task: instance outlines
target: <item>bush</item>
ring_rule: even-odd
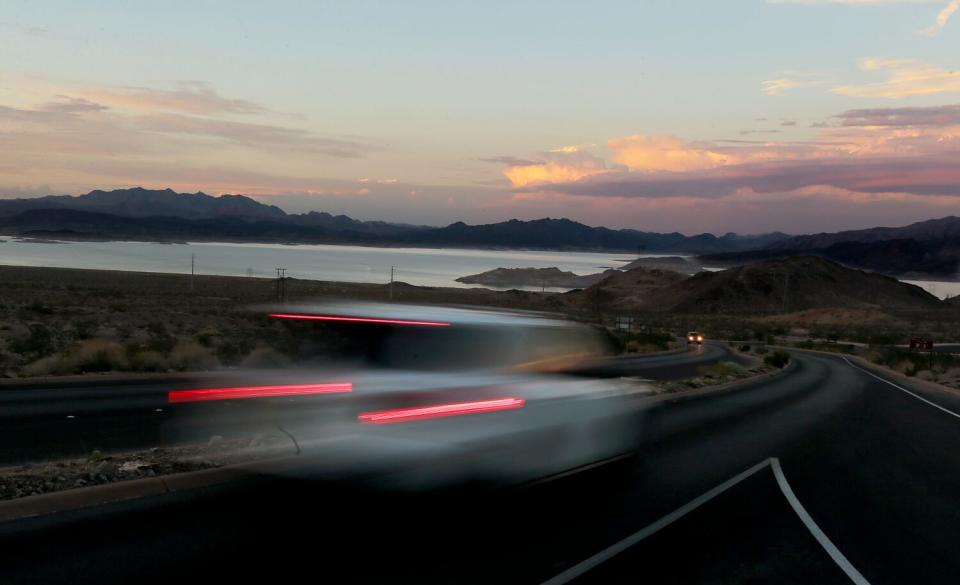
[[[169,367],[167,359],[159,352],[149,350],[141,352],[131,352],[129,360],[131,370],[147,372],[161,372],[166,371]]]
[[[219,366],[219,361],[210,350],[194,342],[178,342],[174,347],[170,354],[170,366],[179,370],[205,370],[214,369]]]
[[[65,370],[66,366],[61,356],[50,356],[40,359],[27,365],[22,368],[21,375],[28,377],[37,376],[41,376],[58,375],[67,373]]]
[[[765,357],[763,362],[767,365],[778,368],[783,368],[789,363],[790,355],[784,351],[778,350]]]
[[[56,349],[56,344],[49,329],[41,324],[31,324],[29,327],[29,335],[24,338],[18,339],[12,342],[9,347],[12,352],[34,357],[43,357],[53,353]]]
[[[74,346],[64,358],[69,370],[73,372],[95,372],[125,370],[129,365],[126,356],[126,349],[117,342],[95,339],[80,342]]]
[[[698,370],[699,375],[706,378],[718,378],[737,377],[743,375],[745,372],[744,368],[737,364],[732,362],[720,362],[707,366],[701,366]]]

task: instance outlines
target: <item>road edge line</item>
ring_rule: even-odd
[[[625,538],[545,581],[540,585],[563,585],[579,577],[592,569],[635,545],[690,513],[731,488],[772,464],[773,458],[768,458],[707,491],[696,498]]]
[[[863,367],[856,365],[843,355],[843,360],[850,366],[865,373],[874,378],[906,393],[923,402],[959,419],[960,414],[950,410],[907,389],[891,381],[881,377]]]
[[[833,543],[819,527],[806,510],[793,491],[783,472],[778,457],[770,458],[770,464],[777,482],[783,494],[791,507],[812,535],[841,570],[857,585],[870,585],[869,581],[859,572]]]

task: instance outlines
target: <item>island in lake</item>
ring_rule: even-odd
[[[578,275],[572,272],[559,270],[556,266],[548,268],[498,268],[478,274],[456,278],[457,282],[501,288],[516,287],[584,288],[596,283],[611,275],[620,271],[611,269],[599,273],[584,275]]]

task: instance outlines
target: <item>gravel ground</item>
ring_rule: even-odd
[[[211,437],[208,443],[121,453],[103,454],[95,451],[85,458],[70,459],[0,468],[0,501],[89,486],[206,469],[278,456],[292,451],[289,441],[279,435],[270,434],[238,439],[225,440],[218,436]]]

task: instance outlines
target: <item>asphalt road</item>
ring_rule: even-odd
[[[727,392],[659,405],[648,421],[646,439],[633,458],[555,480],[514,489],[407,496],[366,493],[334,486],[263,478],[194,492],[174,494],[44,518],[0,525],[0,583],[130,582],[304,580],[326,583],[663,583],[950,583],[960,574],[960,457],[960,398],[888,383],[850,365],[838,356],[798,354],[796,369],[785,376]]]
[[[110,384],[96,383],[66,387],[34,387],[19,389],[0,389],[0,465],[43,460],[88,454],[94,450],[106,452],[171,445],[175,438],[167,434],[167,421],[171,417],[166,392],[175,387],[191,387],[190,382],[165,383]],[[741,360],[721,345],[695,346],[690,351],[677,354],[614,358],[592,372],[604,376],[642,376],[654,379],[672,379],[693,376],[699,366],[720,360]],[[177,442],[206,441],[209,437],[209,429],[197,428],[194,434],[185,433],[182,425],[175,436]],[[238,434],[249,430],[237,428]],[[226,436],[230,429],[221,432]]]

